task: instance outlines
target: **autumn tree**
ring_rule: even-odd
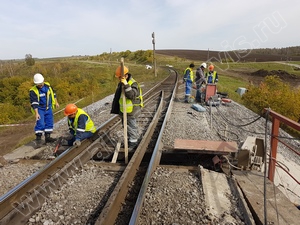
[[[35,63],[35,61],[31,54],[27,54],[26,53],[25,58],[26,65],[31,66],[33,66]]]

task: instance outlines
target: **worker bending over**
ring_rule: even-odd
[[[65,108],[64,113],[66,117],[67,115],[68,121],[69,131],[71,135],[71,136],[67,138],[67,143],[65,142],[64,141],[63,145],[69,145],[69,146],[73,145],[80,146],[82,140],[92,137],[93,135],[96,131],[96,127],[95,127],[93,122],[89,115],[82,109],[78,108],[75,104],[68,104]]]

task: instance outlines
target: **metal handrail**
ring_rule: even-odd
[[[269,163],[268,177],[270,181],[274,182],[275,169],[276,163],[276,158],[277,152],[278,142],[282,143],[296,154],[300,155],[300,153],[290,146],[281,140],[278,139],[279,135],[279,133],[280,123],[281,123],[298,131],[300,131],[300,124],[276,112],[269,109],[270,108],[265,108],[264,111],[266,113],[272,117],[272,123],[271,138],[270,142],[271,146],[270,156]],[[288,172],[289,176],[290,176],[294,179],[289,173]],[[299,184],[298,180],[297,183]]]

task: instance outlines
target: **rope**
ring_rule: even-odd
[[[242,170],[242,168],[236,166],[231,163],[230,162],[228,158],[229,157],[224,156],[226,155],[221,155],[221,157],[224,157],[227,161],[230,166],[239,170]]]
[[[9,127],[12,126],[10,127],[17,126],[21,126],[32,125],[30,124],[8,124],[4,125],[0,125],[0,127]]]
[[[240,127],[247,126],[255,122],[261,118],[263,118],[263,116],[259,116],[255,119],[251,121],[248,123],[241,125],[237,125],[232,123],[223,115],[219,109],[219,107],[216,107],[218,112],[225,121],[229,124],[236,127]]]
[[[64,109],[64,108],[54,113],[53,115],[55,115],[65,110]],[[83,100],[85,98],[82,98],[77,101],[73,103],[75,104]]]
[[[32,123],[28,123],[30,124],[10,124],[0,125],[0,127],[6,127],[21,126],[32,125]],[[55,115],[65,110],[64,109],[64,108],[52,114]],[[73,104],[75,104],[83,100],[85,98],[82,98],[80,99]]]
[[[262,115],[264,116],[259,116],[255,118],[249,122],[246,123],[241,125],[232,123],[232,122],[227,119],[225,114],[221,112],[220,107],[216,106],[217,111],[220,116],[223,120],[224,121],[227,127],[227,124],[248,132],[257,134],[264,135],[265,146],[264,147],[264,156],[265,160],[264,167],[264,190],[263,194],[264,198],[264,224],[267,224],[267,169],[267,161],[270,160],[271,155],[267,153],[268,145],[268,137],[271,137],[269,126],[268,122],[270,121],[269,116],[270,112],[270,108]],[[263,133],[260,133],[249,131],[243,128],[254,123],[265,116],[265,124],[264,128],[265,128]],[[276,160],[277,167],[281,167],[284,170],[288,171],[290,170],[287,165],[281,162]],[[275,186],[273,182],[274,193],[275,203],[276,214],[277,216],[277,220],[279,223],[279,215],[276,197],[275,192]],[[237,167],[232,164],[226,156],[221,156],[225,158],[230,166],[239,170],[242,170],[242,168]],[[299,140],[299,138],[278,136],[276,137],[279,138],[290,140]],[[221,134],[219,129],[219,131],[216,131],[220,137],[221,139],[228,138]],[[276,172],[279,177],[279,179],[282,183],[282,177],[278,174],[278,170],[276,168]],[[218,121],[215,115],[213,117],[215,121],[220,123],[220,120]],[[227,131],[226,132],[236,135],[238,137],[234,132],[225,130]],[[285,192],[287,192],[286,186],[285,188]]]
[[[266,115],[265,120],[265,143],[264,154],[265,158],[264,169],[264,224],[268,224],[267,219],[267,201],[266,194],[267,178],[267,155],[268,157],[267,150],[267,134],[268,122],[268,118],[270,109],[268,109],[265,115]]]

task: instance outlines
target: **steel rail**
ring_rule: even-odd
[[[37,210],[38,210],[45,200],[46,196],[50,194],[51,190],[55,190],[61,186],[65,181],[66,177],[77,169],[78,166],[81,166],[91,158],[91,154],[96,151],[95,144],[99,147],[99,141],[91,139],[87,139],[83,141],[81,146],[77,147],[70,147],[64,152],[40,170],[36,172],[9,191],[0,198],[0,225],[9,223],[14,224],[23,224],[25,220]],[[98,132],[108,129],[108,127],[117,122],[118,118],[113,116],[111,119],[98,128]],[[50,179],[48,178],[52,176],[52,180],[47,182],[46,179]],[[91,146],[94,147],[93,151],[90,151]],[[27,199],[27,202],[23,201]]]
[[[113,192],[110,196],[97,221],[95,224],[103,224],[107,225],[110,224],[114,224],[121,206],[122,202],[124,202],[128,189],[129,183],[132,181],[138,170],[138,168],[145,154],[148,144],[150,143],[152,134],[153,134],[159,119],[162,110],[163,100],[163,91],[161,94],[161,99],[158,107],[153,119],[148,128],[144,136],[129,162]]]
[[[169,104],[160,132],[158,138],[152,155],[150,161],[146,174],[143,180],[142,186],[138,195],[138,197],[132,214],[130,220],[129,224],[131,225],[140,223],[138,222],[140,211],[141,211],[146,192],[152,174],[155,170],[156,168],[159,164],[161,157],[161,147],[162,143],[161,142],[163,134],[166,124],[169,119],[171,115],[172,108],[178,85],[178,80],[177,78],[175,85]]]
[[[55,190],[65,183],[66,178],[73,174],[72,173],[92,158],[93,154],[96,154],[101,146],[100,141],[94,140],[92,138],[83,141],[81,146],[77,147],[70,147],[64,152],[44,167],[20,183],[5,194],[0,197],[0,225],[5,224],[24,224],[32,214],[38,210],[45,201],[47,196],[51,193],[52,190]],[[97,129],[97,133],[105,132],[110,127],[114,126],[121,121],[118,115],[114,115]],[[162,81],[146,92],[144,95],[146,105],[151,98],[147,99],[153,92],[163,81]]]
[[[145,135],[146,139],[143,139],[140,144],[122,175],[119,181],[109,199],[103,209],[95,224],[97,225],[104,224],[104,225],[115,224],[118,214],[121,208],[121,204],[125,202],[126,194],[128,193],[129,185],[133,180],[136,174],[137,174],[138,168],[145,153],[147,149],[147,147],[158,124],[163,112],[166,107],[164,107],[165,103],[165,95],[163,90],[161,93],[160,102],[159,106],[156,112],[153,120],[149,126],[147,131]],[[169,107],[167,111],[170,113],[170,107],[172,104],[172,99],[174,98],[177,86],[177,73],[176,73],[176,78],[170,92],[172,93],[171,98],[169,98]],[[166,80],[160,84],[162,85],[156,87],[156,89],[163,89],[162,86],[169,82]],[[167,115],[163,115],[165,119],[168,115],[168,113]],[[156,141],[157,144],[161,141]],[[161,136],[162,134],[163,130],[161,130]],[[160,163],[157,160],[156,163]],[[161,139],[160,135],[159,139]],[[151,154],[157,154],[156,153]]]

